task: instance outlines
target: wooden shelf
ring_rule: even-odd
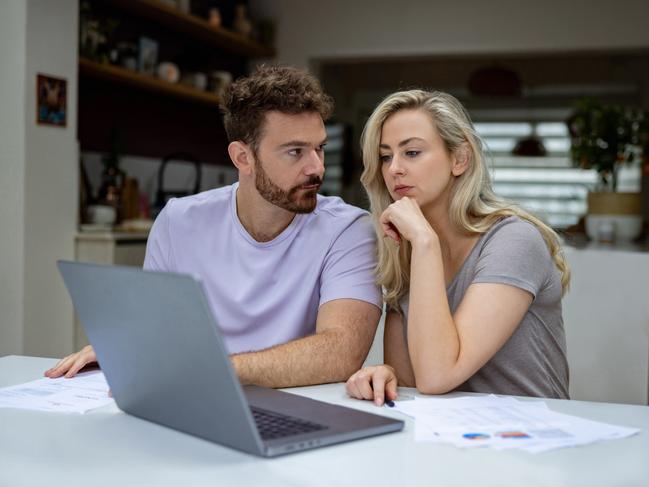
[[[79,58],[79,74],[131,86],[145,90],[154,92],[173,97],[199,102],[217,107],[219,103],[219,97],[214,94],[181,84],[173,84],[160,79],[138,73],[121,67],[105,64],[98,63],[84,58]]]
[[[263,45],[240,34],[224,28],[211,26],[208,22],[197,16],[185,13],[175,8],[166,5],[156,0],[102,0],[103,2],[116,7],[145,19],[151,20],[195,39],[235,54],[252,57],[275,57],[275,49]]]

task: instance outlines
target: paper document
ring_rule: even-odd
[[[502,398],[491,395],[479,397],[474,396],[455,398],[418,398],[414,401],[395,403],[395,409],[415,419],[415,441],[449,443],[462,448],[488,447],[499,450],[516,448],[535,453],[561,448],[587,444],[608,439],[624,438],[639,433],[639,429],[614,426],[551,411],[543,401],[521,401],[508,397]]]
[[[62,377],[54,379],[44,378],[17,385],[0,388],[0,407],[26,409],[45,411],[83,413],[113,403],[113,398],[108,395],[109,388],[102,371],[91,371],[79,374],[73,378],[67,379]]]

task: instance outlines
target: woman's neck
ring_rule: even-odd
[[[427,220],[437,235],[440,243],[446,283],[449,284],[461,267],[475,245],[479,237],[478,234],[471,233],[459,228],[451,222],[448,207],[433,207],[425,210],[424,214]]]

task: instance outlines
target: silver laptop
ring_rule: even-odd
[[[188,275],[144,271],[138,268],[109,266],[60,261],[58,265],[81,322],[94,349],[118,406],[129,414],[233,448],[257,455],[270,457],[401,430],[402,421],[318,401],[281,391],[254,386],[241,386],[232,367],[215,318],[212,314],[200,281]]]

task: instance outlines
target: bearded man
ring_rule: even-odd
[[[144,269],[189,274],[201,277],[211,308],[220,326],[235,369],[242,383],[274,387],[286,387],[344,381],[362,365],[373,339],[381,311],[381,294],[375,283],[375,237],[367,213],[336,198],[317,195],[324,173],[325,122],[331,114],[334,105],[315,78],[303,70],[283,67],[260,67],[251,75],[232,84],[224,96],[224,123],[229,140],[228,153],[239,174],[239,182],[232,185],[169,201],[156,220],[148,240]],[[44,374],[49,377],[72,376],[96,358],[91,345],[65,358]]]

